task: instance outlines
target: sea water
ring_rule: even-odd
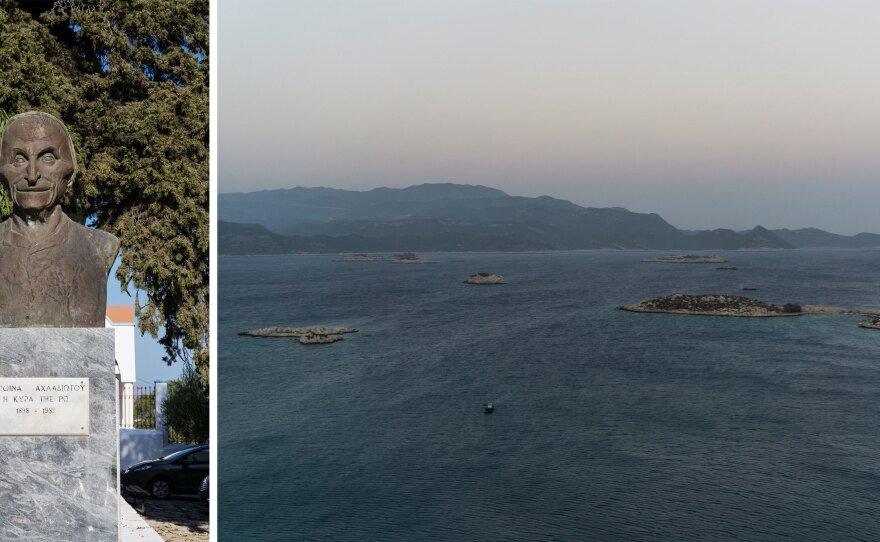
[[[675,292],[745,294],[774,304],[795,303],[880,309],[880,250],[797,250],[772,252],[720,252],[738,271],[717,270],[718,264],[641,264],[655,252],[584,252],[521,254],[422,254],[432,265],[337,261],[330,255],[219,258],[219,536],[224,541],[540,541],[880,540],[880,331],[858,328],[859,315],[833,315],[751,319],[623,312],[615,306]],[[248,338],[236,334],[260,326],[351,326],[360,330],[331,345],[304,346],[289,338]],[[477,271],[504,275],[506,285],[474,286],[462,282]],[[487,401],[497,404],[493,415],[482,411]]]

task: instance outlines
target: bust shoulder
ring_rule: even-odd
[[[119,252],[120,244],[118,238],[111,233],[96,229],[91,229],[98,243],[100,253],[106,259],[108,272],[112,266]]]
[[[89,228],[78,223],[71,221],[71,225],[81,236],[86,237],[91,245],[94,246],[99,256],[105,264],[108,271],[112,266],[119,251],[120,243],[117,237],[110,233],[99,229]]]

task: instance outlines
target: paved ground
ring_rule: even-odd
[[[146,499],[138,500],[137,510],[148,525],[154,529],[165,542],[209,542],[209,516],[208,509],[200,504],[197,498],[186,498],[182,497],[165,500]]]
[[[131,506],[124,499],[120,498],[120,532],[119,534],[121,542],[164,542],[155,530],[146,523]]]

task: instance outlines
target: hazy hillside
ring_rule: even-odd
[[[862,233],[852,236],[845,236],[831,233],[814,228],[806,228],[797,230],[781,229],[773,230],[774,235],[795,246],[804,248],[815,247],[832,247],[851,248],[880,247],[880,235],[871,233]]]
[[[446,184],[425,184],[402,189],[378,188],[367,191],[354,191],[326,188],[295,188],[242,193],[227,193],[218,195],[220,219],[230,222],[261,224],[278,233],[294,233],[300,223],[321,223],[337,219],[382,219],[408,216],[415,214],[437,214],[443,209],[455,208],[466,202],[481,202],[508,197],[503,191],[481,186]]]
[[[499,251],[593,249],[693,249],[794,248],[792,244],[760,226],[746,233],[722,229],[683,233],[654,213],[634,213],[622,208],[589,208],[547,196],[533,198],[509,196],[502,191],[482,186],[447,184],[426,184],[400,189],[380,188],[363,192],[324,188],[297,188],[246,193],[219,194],[219,250],[227,254],[248,254],[369,251]]]

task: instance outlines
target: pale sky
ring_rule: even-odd
[[[218,19],[219,190],[223,193],[310,185],[360,190],[435,182],[482,184],[523,196],[549,195],[587,206],[622,206],[638,212],[656,212],[680,229],[814,226],[841,234],[880,232],[880,2],[873,0],[591,0],[339,0],[221,0]]]

